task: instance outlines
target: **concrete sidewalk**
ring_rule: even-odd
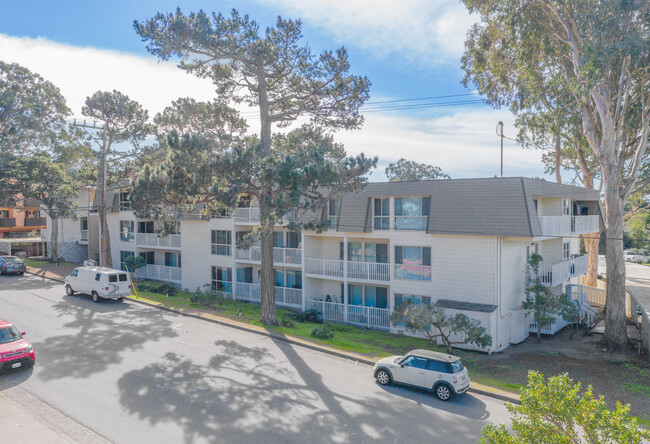
[[[0,391],[0,434],[2,442],[30,444],[88,443],[92,444],[109,443],[105,438],[37,398],[18,386],[12,386]]]

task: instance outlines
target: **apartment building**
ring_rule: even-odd
[[[46,219],[42,216],[38,203],[26,200],[21,208],[5,207],[0,207],[0,254],[16,254],[22,252],[30,256],[40,255],[42,251],[42,245],[40,241],[40,232],[46,228]]]
[[[500,350],[527,337],[532,327],[521,306],[525,293],[529,257],[534,251],[543,257],[539,275],[543,283],[560,292],[587,271],[587,257],[579,254],[579,235],[598,231],[603,223],[597,191],[526,178],[490,178],[411,182],[371,183],[359,191],[329,202],[322,212],[309,216],[329,220],[329,228],[320,233],[312,231],[292,232],[287,229],[288,217],[274,230],[275,297],[277,305],[301,310],[317,309],[324,319],[399,333],[408,333],[400,326],[391,326],[389,314],[404,301],[442,306],[449,313],[461,312],[482,323],[494,340],[488,352]],[[182,217],[175,233],[161,237],[156,222],[137,219],[131,211],[127,189],[109,191],[109,200],[112,204],[108,217],[114,268],[122,266],[126,257],[137,254],[145,258],[147,265],[138,272],[138,276],[170,282],[190,291],[211,286],[242,300],[259,301],[261,252],[259,244],[243,250],[237,242],[259,222],[259,211],[255,206],[238,209],[231,214],[213,215],[208,221],[197,212]]]

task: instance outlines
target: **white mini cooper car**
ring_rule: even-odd
[[[410,352],[403,356],[393,356],[381,359],[374,365],[373,374],[379,384],[384,385],[395,383],[432,390],[441,401],[448,401],[454,395],[466,392],[470,384],[468,373],[458,357],[437,352],[418,349]]]

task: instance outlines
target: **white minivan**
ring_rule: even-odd
[[[66,293],[71,296],[78,293],[91,295],[94,302],[98,302],[104,298],[116,299],[123,300],[123,298],[131,294],[132,285],[126,272],[120,270],[102,267],[96,267],[87,266],[75,268],[70,275],[65,278],[65,285]]]

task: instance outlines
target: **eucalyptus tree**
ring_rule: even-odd
[[[106,220],[106,190],[107,178],[109,174],[123,174],[126,168],[142,150],[145,138],[154,131],[148,121],[148,112],[138,103],[119,91],[99,91],[87,98],[82,109],[82,114],[101,124],[93,137],[98,146],[94,153],[97,159],[96,166],[97,192],[100,198],[98,209],[102,236],[100,243],[101,264],[105,266],[112,264],[108,226]]]
[[[503,89],[495,95],[526,95],[524,71],[510,72],[519,79],[515,82],[504,80],[498,70],[491,76],[492,63],[517,65],[533,59],[545,81],[551,79],[561,85],[560,91],[569,91],[573,99],[573,108],[579,115],[584,136],[598,162],[604,187],[606,214],[606,258],[608,281],[605,315],[606,327],[603,343],[611,347],[620,347],[627,343],[625,319],[625,270],[623,258],[623,206],[629,195],[638,187],[637,180],[647,167],[647,150],[650,127],[650,34],[648,28],[650,5],[644,0],[600,2],[596,8],[592,1],[582,0],[567,2],[552,0],[462,0],[471,12],[480,14],[481,20],[470,30],[463,64],[466,72],[482,94],[490,89],[482,81],[488,77]],[[558,101],[560,96],[552,95]]]
[[[255,21],[235,10],[228,16],[218,13],[207,14],[202,11],[185,15],[179,10],[166,14],[159,13],[149,20],[134,23],[135,30],[147,44],[147,51],[163,60],[180,57],[180,68],[200,77],[211,78],[216,88],[217,96],[227,102],[244,103],[255,109],[260,122],[258,138],[231,148],[216,158],[215,173],[226,173],[229,180],[227,187],[217,187],[215,195],[229,203],[237,193],[254,197],[259,202],[260,222],[257,232],[260,238],[262,251],[261,278],[261,321],[267,324],[276,324],[273,285],[273,225],[304,197],[308,207],[324,201],[329,197],[316,190],[315,186],[333,184],[335,192],[351,189],[365,181],[361,178],[376,162],[361,156],[346,159],[342,150],[322,129],[355,129],[363,123],[358,109],[368,98],[369,80],[365,77],[350,75],[347,51],[343,48],[314,55],[307,45],[302,44],[301,21],[279,19],[262,33]],[[299,128],[286,135],[273,134],[274,128],[286,127],[302,117],[313,125]],[[177,139],[176,144],[188,147],[202,144],[206,141],[190,137]],[[298,147],[289,147],[285,143],[298,141]]]
[[[427,180],[450,179],[450,176],[442,172],[441,168],[437,166],[420,163],[400,158],[397,162],[389,164],[385,169],[385,173],[389,181],[414,181]]]

